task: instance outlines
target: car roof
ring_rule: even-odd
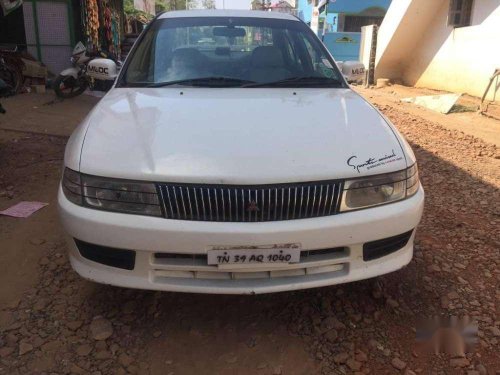
[[[298,21],[300,20],[293,15],[281,12],[275,12],[251,10],[183,10],[181,11],[172,11],[161,14],[158,18],[161,19],[173,18],[192,17],[242,17],[259,18],[274,19]]]

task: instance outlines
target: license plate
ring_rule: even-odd
[[[279,264],[296,263],[300,261],[300,247],[294,248],[277,248],[244,248],[213,250],[208,250],[207,255],[208,264],[211,265],[238,264],[244,265],[257,264]]]

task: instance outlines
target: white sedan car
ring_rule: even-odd
[[[71,266],[88,280],[124,287],[183,292],[251,294],[319,287],[374,277],[400,269],[412,260],[414,233],[422,215],[424,197],[413,152],[394,126],[361,96],[349,88],[328,51],[305,23],[290,15],[271,12],[241,11],[183,11],[161,14],[144,31],[133,48],[114,85],[71,136],[66,151],[58,201],[62,222],[68,235]]]

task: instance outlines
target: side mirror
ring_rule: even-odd
[[[109,59],[100,58],[96,58],[89,63],[87,67],[87,75],[95,79],[114,81],[118,74],[117,64],[113,60]]]

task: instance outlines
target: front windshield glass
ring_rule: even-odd
[[[156,20],[148,31],[131,57],[119,86],[155,86],[182,85],[219,87],[236,86],[252,87],[282,85],[289,87],[343,87],[344,82],[334,62],[320,42],[306,25],[300,21],[244,17],[182,17]]]

